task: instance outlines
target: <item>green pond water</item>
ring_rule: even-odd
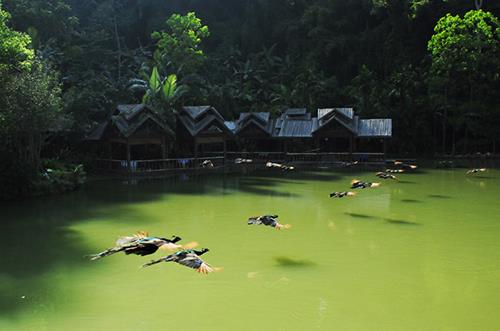
[[[500,172],[494,170],[474,176],[465,176],[465,170],[422,170],[416,173],[402,174],[399,181],[383,181],[380,188],[360,190],[355,198],[329,199],[328,192],[347,189],[352,178],[379,182],[372,172],[345,172],[334,170],[289,173],[279,172],[257,172],[245,175],[180,176],[175,179],[128,182],[119,180],[90,182],[83,190],[67,195],[1,204],[0,307],[0,330],[391,330],[500,330]],[[195,241],[211,250],[202,257],[207,263],[225,270],[205,276],[175,263],[162,263],[146,269],[139,269],[140,264],[167,254],[160,251],[149,257],[117,255],[91,262],[83,256],[110,248],[119,236],[131,234],[144,229],[157,236],[180,235],[184,243]],[[247,226],[247,217],[266,213],[277,213],[281,222],[294,225],[291,229],[279,231],[263,226]]]

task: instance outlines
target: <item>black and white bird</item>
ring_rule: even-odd
[[[378,172],[377,171],[376,176],[382,179],[392,179],[397,180],[398,178],[396,176],[386,172]]]
[[[361,189],[380,186],[380,183],[377,183],[365,182],[355,179],[351,181],[351,188],[354,189],[361,188]]]
[[[264,225],[272,227],[278,230],[284,229],[288,229],[292,226],[289,224],[281,224],[277,221],[278,215],[264,215],[262,216],[254,216],[249,218],[247,222],[248,225],[259,225],[264,224]]]
[[[330,198],[338,198],[349,197],[353,197],[357,194],[354,192],[347,191],[344,191],[340,192],[333,192],[329,194]]]
[[[204,248],[200,250],[193,250],[191,249],[179,251],[167,256],[150,262],[143,265],[142,267],[146,267],[162,262],[175,262],[190,268],[194,269],[198,272],[203,274],[207,274],[216,271],[218,271],[222,268],[215,268],[204,262],[204,261],[199,257],[210,250],[208,248]]]
[[[170,250],[189,248],[193,248],[198,245],[195,241],[183,246],[176,243],[182,239],[177,236],[172,236],[172,240],[166,238],[149,236],[147,232],[141,231],[134,235],[119,238],[116,242],[116,246],[96,254],[93,254],[89,256],[91,260],[97,260],[107,256],[109,256],[119,252],[123,252],[127,255],[132,254],[143,256],[153,254],[160,248]]]
[[[476,168],[474,169],[469,170],[465,173],[468,175],[469,175],[481,172],[485,172],[488,170],[485,168]]]

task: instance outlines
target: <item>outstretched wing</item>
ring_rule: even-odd
[[[189,253],[184,258],[177,261],[178,263],[188,267],[190,268],[197,269],[203,264],[204,264],[203,260],[195,254],[193,253]]]
[[[139,239],[141,239],[146,237],[149,235],[148,232],[144,231],[138,231],[137,233],[131,236],[126,236],[118,238],[117,242],[116,240],[116,245],[119,246],[123,246],[131,243]]]

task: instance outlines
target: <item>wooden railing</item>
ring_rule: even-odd
[[[273,152],[227,152],[225,156],[208,156],[197,158],[190,157],[188,158],[163,159],[145,160],[131,160],[129,164],[126,160],[104,159],[97,159],[95,164],[97,168],[115,172],[132,173],[150,173],[163,171],[196,169],[207,168],[219,168],[223,167],[227,164],[235,164],[235,160],[239,158],[244,159],[251,159],[253,164],[263,164],[269,161],[290,164],[331,164],[347,162],[359,161],[363,163],[382,162],[386,161],[384,153],[295,153]],[[203,161],[210,161],[213,167],[203,165]]]
[[[96,167],[99,169],[107,169],[111,171],[118,172],[143,173],[175,170],[193,169],[206,168],[211,168],[213,167],[203,165],[203,161],[210,161],[214,168],[219,168],[224,166],[224,157],[220,156],[215,157],[197,158],[160,159],[148,160],[131,160],[128,165],[127,160],[99,159],[96,160]]]
[[[226,152],[226,160],[232,163],[236,158],[251,159],[255,162],[265,162],[270,161],[275,162],[298,163],[324,163],[347,162],[359,161],[362,162],[383,162],[385,159],[385,153],[367,153],[358,152],[354,153],[344,152],[320,152],[316,153],[314,152],[296,153],[274,152]]]

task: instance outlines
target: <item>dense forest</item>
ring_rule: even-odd
[[[0,145],[2,183],[28,183],[40,172],[41,156],[81,163],[79,148],[81,139],[119,103],[148,102],[167,114],[178,105],[212,104],[228,119],[236,118],[242,111],[267,111],[278,113],[286,107],[306,107],[313,112],[320,107],[353,106],[361,116],[393,118],[393,137],[390,149],[395,155],[412,154],[496,152],[500,134],[500,2],[489,0],[173,0],[166,1],[146,0],[2,0],[0,4]],[[169,86],[157,86],[156,79]]]

